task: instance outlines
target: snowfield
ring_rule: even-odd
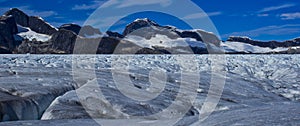
[[[51,39],[51,36],[49,35],[38,33],[34,31],[33,32],[30,28],[26,27],[25,27],[18,25],[18,30],[19,32],[16,36],[15,34],[15,39],[17,40],[21,40],[19,39],[23,40],[21,38],[30,40],[31,42],[34,38],[37,41],[45,42]]]
[[[193,38],[183,38],[171,39],[164,35],[158,34],[156,35],[150,39],[146,39],[143,37],[132,35],[128,35],[123,39],[134,43],[141,47],[153,48],[154,46],[167,48],[169,47],[173,48],[174,47],[185,47],[189,46],[193,47],[206,48],[206,44]]]
[[[202,125],[300,125],[300,55],[96,55],[0,55],[0,89],[1,121],[15,121],[17,122],[2,122],[1,125],[98,125],[97,121],[103,124],[136,125],[148,125],[153,124],[166,125],[170,121],[176,122],[176,125],[199,125],[199,112],[204,103],[210,88],[212,77],[224,78],[225,84],[221,98],[213,113],[205,120],[200,123]],[[189,78],[200,75],[200,83],[195,79],[181,80],[182,71],[190,73],[194,71],[199,74],[187,74]],[[118,77],[123,84],[133,84],[126,89],[128,94],[123,94],[117,84]],[[161,94],[154,99],[145,101],[134,100],[128,96],[140,96],[151,99],[152,95],[157,93]],[[174,103],[174,100],[179,100],[174,105],[176,109],[167,114],[155,114],[161,112]],[[161,92],[156,84],[151,90],[151,82],[166,84]],[[191,96],[194,92],[197,96],[195,101],[190,101],[184,96]],[[182,86],[181,81],[186,84],[199,83],[196,89],[190,85]],[[182,87],[187,91],[183,93],[182,98],[178,93]],[[185,112],[180,120],[176,120],[176,115]],[[219,66],[212,65],[216,59],[220,62]],[[16,121],[17,120],[36,120],[41,119],[45,121]],[[147,94],[135,92],[135,88],[141,90]],[[184,106],[191,106],[186,113]],[[191,62],[188,57],[194,57]],[[182,62],[187,66],[181,67]],[[125,67],[130,71],[124,71]],[[97,119],[92,122],[91,118]],[[159,76],[154,75],[164,73]]]
[[[232,42],[226,41],[228,42],[222,42],[221,45],[223,49],[227,52],[231,53],[238,52],[255,53],[264,53],[279,52],[286,51],[290,48],[279,47],[274,49],[272,49],[268,47],[262,47],[256,46],[249,44],[241,42]]]

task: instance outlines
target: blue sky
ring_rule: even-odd
[[[240,36],[248,36],[251,38],[261,40],[283,40],[292,39],[296,37],[300,37],[300,2],[296,0],[223,0],[191,0],[196,4],[209,16],[223,40],[225,40],[229,35]],[[15,7],[19,8],[30,15],[37,15],[42,17],[47,21],[55,26],[59,26],[65,23],[76,23],[82,25],[95,10],[106,2],[106,0],[92,0],[88,1],[78,0],[61,0],[53,1],[47,0],[43,1],[39,0],[0,0],[0,13],[3,13],[10,8]],[[147,12],[141,12],[125,17],[114,25],[111,29],[116,31],[121,32],[127,23],[131,22],[136,18],[143,18],[147,17],[154,20],[160,24],[165,25],[173,25],[182,29],[187,29],[191,28],[183,21],[178,19],[174,16],[166,15],[161,13]],[[146,0],[141,3],[134,3],[138,0],[112,0],[110,2],[112,6],[127,7],[129,8],[135,5],[143,5],[141,6],[152,5],[166,7],[177,0]],[[195,20],[203,17],[203,13],[198,13],[196,12],[187,14],[184,18],[187,20]],[[109,24],[112,20],[116,20],[116,17],[108,17],[102,20],[103,25]],[[184,10],[179,7],[174,7],[174,10],[178,11],[178,12],[190,9],[188,6]],[[122,1],[122,5],[115,3]],[[203,24],[205,30],[207,30]]]

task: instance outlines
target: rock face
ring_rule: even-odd
[[[175,29],[173,29],[170,27],[165,27],[161,26],[155,22],[150,20],[146,18],[147,19],[138,19],[131,23],[127,25],[124,31],[123,32],[123,36],[133,35],[143,37],[147,39],[151,39],[151,38],[156,36],[158,34],[164,35],[172,39],[176,39],[180,37],[175,31]]]
[[[274,49],[280,47],[287,47],[300,46],[300,38],[295,38],[295,39],[282,42],[274,41],[262,42],[264,41],[257,41],[253,40],[248,37],[237,37],[231,36],[233,37],[229,37],[227,41],[240,42],[246,43],[249,44],[256,46],[263,47],[268,47]]]
[[[44,21],[42,18],[34,16],[30,16],[29,19],[29,28],[34,31],[38,33],[44,34],[51,35],[56,32],[58,31],[53,27]]]
[[[123,35],[125,36],[129,34],[134,31],[144,27],[156,26],[158,27],[160,26],[156,23],[146,18],[147,19],[138,19],[126,26],[125,31],[124,29]]]
[[[14,18],[15,16],[16,23],[25,27],[28,27],[29,25],[29,16],[20,10],[16,8],[13,8],[11,9],[4,14],[5,15],[7,16],[12,15]]]
[[[50,43],[52,43],[51,48],[55,50],[59,50],[65,53],[69,54],[73,52],[73,50],[77,36],[74,32],[67,30],[62,29],[52,35],[52,38],[50,39]]]
[[[34,40],[33,41],[25,40],[22,43],[17,49],[17,53],[26,54],[26,53],[37,54],[71,54],[73,51],[74,46],[77,36],[74,32],[67,30],[62,29],[52,34],[52,35],[51,39],[47,42],[42,42]]]
[[[13,52],[8,49],[4,47],[0,47],[0,54],[13,54],[11,53]]]
[[[202,39],[199,34],[200,33],[198,33],[194,31],[189,31],[177,32],[179,31],[176,32],[180,37],[185,38],[194,38],[198,41],[202,41]]]
[[[63,29],[72,31],[78,35],[80,31],[81,28],[82,27],[76,24],[65,24],[61,26],[60,25],[59,30]]]
[[[86,25],[88,26],[83,26],[80,31],[79,34],[81,36],[86,36],[101,35],[102,34],[99,29],[93,28],[92,26]]]
[[[103,37],[100,42],[99,46],[98,47],[97,54],[113,54],[116,48],[120,42],[121,41],[115,38],[109,37]]]
[[[120,38],[124,38],[124,36],[123,35],[118,33],[118,32],[107,31],[106,34],[110,37]]]
[[[17,45],[17,44],[14,39],[14,36],[12,36],[18,32],[17,26],[15,20],[13,16],[1,16],[0,19],[0,46],[7,48],[7,49],[12,51]]]
[[[143,48],[139,50],[135,53],[138,54],[167,54],[167,51],[164,50],[164,51],[156,49],[147,48]]]
[[[59,53],[59,51],[54,50],[50,48],[51,44],[52,43],[47,42],[43,42],[32,40],[34,41],[24,40],[21,45],[20,44],[16,50],[16,53],[21,54],[28,54],[26,53],[35,54],[52,54]]]
[[[12,16],[0,16],[1,25],[2,24],[7,25],[7,27],[11,29],[8,30],[8,28],[6,32],[8,32],[12,34],[14,34],[18,33],[17,24],[16,26],[15,18]]]
[[[59,27],[60,30],[63,30],[61,29],[72,31],[77,35],[84,37],[98,37],[102,34],[99,29],[93,28],[94,27],[87,25],[88,26],[84,26],[82,27],[76,24],[65,24]]]
[[[14,17],[15,18],[15,22],[20,25],[24,27],[28,27],[34,31],[38,33],[50,35],[57,31],[54,27],[47,23],[41,18],[36,16],[29,16],[22,11],[16,8],[13,8],[5,13],[4,15],[8,16],[10,15]]]

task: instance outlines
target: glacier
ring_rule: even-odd
[[[300,117],[299,113],[300,109],[300,81],[299,76],[300,66],[299,62],[300,55],[31,55],[1,55],[0,76],[1,81],[0,86],[1,98],[0,102],[1,108],[1,121],[0,125],[29,125],[33,124],[40,125],[81,125],[120,124],[135,125],[168,124],[168,121],[175,121],[177,125],[271,125],[296,125],[300,124]],[[181,77],[182,71],[198,71],[200,78],[199,84],[197,88],[190,86],[184,87],[188,92],[184,93],[188,96],[195,91],[197,95],[195,102],[189,102],[183,97],[179,97],[180,104],[175,104],[176,108],[181,108],[185,106],[192,106],[180,120],[176,120],[176,113],[184,112],[184,109],[173,110],[174,117],[168,115],[154,115],[165,109],[172,104],[180,88]],[[204,103],[210,88],[212,76],[217,76],[225,79],[225,85],[220,100],[213,113],[203,121],[199,122],[199,116],[200,110]],[[132,84],[132,88],[128,88],[130,95],[143,95],[133,91],[135,88],[149,92],[149,88],[153,82],[159,83],[161,82],[165,83],[165,89],[161,92],[156,90],[152,93],[160,93],[158,97],[150,101],[139,102],[128,98],[119,90],[115,79],[114,74],[121,78],[129,77],[122,82]],[[220,59],[224,59],[221,65],[218,69],[227,74],[221,74],[214,71],[214,59]],[[125,68],[130,71],[119,71],[111,72],[115,69],[119,70],[113,64],[117,62],[120,68]],[[163,72],[162,76],[148,76],[159,70],[157,68]],[[187,62],[187,68],[179,65],[183,62]],[[186,60],[186,57],[194,57],[192,61]],[[198,81],[190,79],[190,83]],[[145,97],[150,99],[153,97],[145,95]],[[176,56],[182,57],[179,60]]]

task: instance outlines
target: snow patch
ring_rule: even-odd
[[[171,39],[167,36],[166,35],[156,34],[155,37],[150,38],[152,39],[146,39],[142,37],[133,35],[129,35],[124,38],[124,40],[130,41],[142,47],[152,48],[154,46],[170,48],[175,47],[185,47],[189,46],[194,47],[206,48],[206,44],[202,42],[195,40],[197,39],[191,38],[183,38]]]
[[[247,39],[251,40],[251,38],[247,36],[229,36],[229,38],[240,38]]]
[[[228,42],[228,41],[226,42],[221,42],[221,46],[225,49],[226,52],[238,52],[255,53],[265,53],[276,52],[287,51],[288,49],[289,48],[280,47],[273,49],[272,49],[268,47],[263,47],[255,46],[250,44],[239,42],[230,42],[232,41]]]
[[[16,40],[20,40],[19,36],[20,37],[22,37],[24,39],[29,39],[31,41],[35,39],[38,41],[45,42],[51,39],[51,36],[44,34],[38,33],[34,31],[33,32],[30,28],[26,27],[23,27],[19,25],[18,24],[18,29],[19,33],[15,36],[14,36]]]

